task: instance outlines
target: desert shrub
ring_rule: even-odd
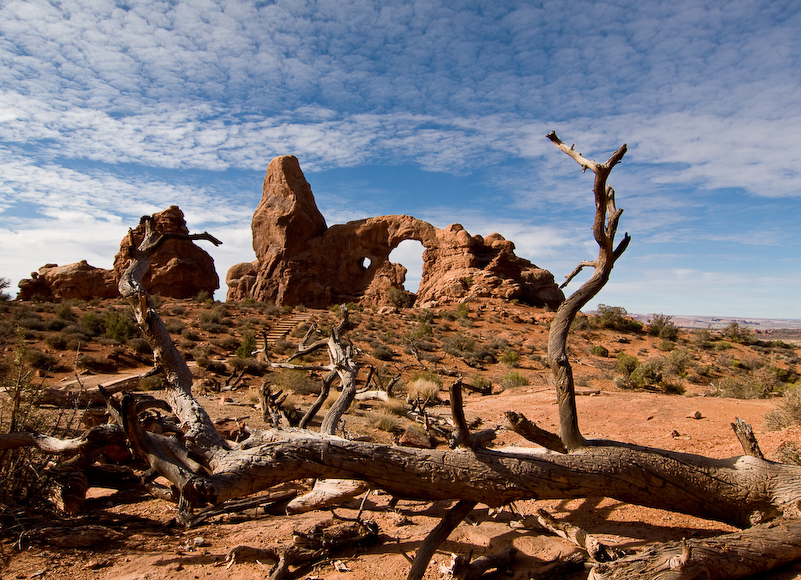
[[[195,341],[201,341],[201,335],[196,331],[192,329],[186,328],[180,333],[182,337],[188,340]]]
[[[70,322],[61,318],[55,318],[48,320],[45,324],[47,330],[52,331],[59,331],[70,325]]]
[[[431,326],[426,322],[420,322],[407,334],[407,339],[409,342],[422,340],[428,337],[433,336],[433,330]]]
[[[689,370],[695,366],[695,362],[692,354],[690,351],[683,349],[677,349],[670,352],[666,359],[666,363],[663,370],[668,374],[684,378],[687,376]]]
[[[465,319],[469,318],[470,311],[469,306],[465,303],[458,303],[455,313],[458,319]]]
[[[610,306],[599,304],[596,313],[593,318],[593,325],[599,328],[605,328],[619,331],[634,332],[642,331],[642,324],[637,321],[627,317],[627,311],[622,307]]]
[[[590,354],[594,356],[601,357],[608,357],[609,353],[608,349],[602,345],[592,345],[589,350]]]
[[[673,321],[671,316],[660,314],[655,314],[648,321],[648,335],[655,336],[667,340],[675,342],[678,338],[679,334],[679,330]]]
[[[449,355],[461,357],[475,350],[476,347],[475,340],[472,336],[460,332],[447,336],[443,341],[443,350]]]
[[[676,347],[676,343],[671,340],[664,340],[660,342],[657,348],[661,351],[665,352],[669,352],[673,351]]]
[[[41,315],[35,312],[24,312],[16,320],[12,319],[17,326],[23,329],[38,331],[43,331],[47,329],[47,324],[44,320]]]
[[[84,370],[96,373],[112,373],[117,371],[117,362],[105,358],[97,357],[90,355],[83,355],[76,363],[76,367],[80,370]]]
[[[801,387],[796,387],[785,392],[775,409],[772,410],[765,415],[765,429],[772,431],[781,430],[796,425],[801,424]]]
[[[104,337],[122,342],[125,342],[139,334],[139,330],[132,316],[121,314],[117,311],[112,309],[106,313],[104,323]]]
[[[411,380],[406,385],[407,398],[410,400],[434,400],[438,399],[439,393],[442,385],[436,376],[436,381],[433,377],[425,376],[420,376]]]
[[[74,312],[70,303],[65,301],[56,305],[54,309],[54,312],[56,316],[63,320],[71,322],[77,320],[77,316],[75,312]]]
[[[240,341],[236,338],[232,336],[227,336],[220,339],[210,341],[212,345],[224,351],[236,351],[240,345]]]
[[[639,361],[635,356],[620,352],[617,356],[617,361],[615,370],[620,373],[625,377],[628,378],[631,374],[639,365]]]
[[[186,328],[184,323],[180,320],[172,319],[165,322],[165,325],[168,331],[172,335],[178,335],[182,333]]]
[[[248,357],[244,358],[237,356],[226,361],[236,372],[240,372],[244,369],[249,374],[253,376],[263,376],[268,371],[268,364],[260,362],[256,359],[252,357]]]
[[[299,395],[316,394],[321,391],[321,383],[310,377],[308,372],[294,369],[280,369],[279,372],[273,374],[272,377],[274,383],[277,387],[286,391],[291,391]]]
[[[6,278],[0,277],[0,303],[4,303],[11,300],[11,295],[4,291],[10,287],[10,281]]]
[[[397,431],[400,427],[400,422],[395,414],[382,409],[372,411],[367,417],[367,423],[369,427],[390,433]]]
[[[185,314],[187,310],[184,306],[180,305],[177,305],[172,307],[170,311],[172,315],[177,316],[181,316]]]
[[[152,348],[149,342],[145,339],[141,337],[129,339],[128,344],[133,351],[139,354],[152,354],[153,352]]]
[[[411,298],[407,292],[400,288],[393,287],[388,290],[388,299],[392,305],[399,309],[406,308],[411,303]]]
[[[801,451],[796,443],[792,441],[783,441],[777,448],[774,454],[774,459],[777,461],[782,463],[801,466]]]
[[[701,349],[705,349],[709,348],[712,341],[712,335],[709,329],[694,329],[691,334],[691,341],[694,346]]]
[[[436,317],[436,312],[430,309],[422,309],[416,313],[416,319],[419,323],[423,324],[430,324]]]
[[[713,394],[717,396],[744,399],[764,398],[769,394],[773,387],[767,384],[761,380],[757,373],[750,373],[741,375],[725,377],[720,380],[716,386],[716,390]]]
[[[21,343],[14,351],[13,363],[6,365],[0,364],[0,390],[6,397],[0,417],[0,434],[16,431],[37,431],[43,433],[53,433],[70,426],[59,424],[64,414],[55,415],[42,413],[38,406],[43,384],[33,381],[34,374],[32,370],[25,362],[25,352],[28,348]],[[46,501],[46,490],[50,482],[49,472],[46,467],[50,461],[50,457],[34,448],[20,448],[0,451],[0,515],[10,506],[41,505]]]
[[[523,375],[517,371],[511,371],[502,376],[499,382],[502,388],[505,389],[522,386],[525,386],[529,384],[529,380]]]
[[[81,331],[89,337],[94,337],[98,336],[105,331],[105,316],[93,311],[83,313],[78,324]]]
[[[204,368],[209,372],[217,374],[224,374],[228,373],[228,367],[224,361],[210,359],[206,359],[207,361]],[[201,366],[198,360],[198,366]]]
[[[476,374],[471,376],[469,383],[477,389],[485,390],[489,390],[492,384],[490,380],[482,375]]]
[[[271,346],[271,350],[276,354],[280,355],[284,355],[292,352],[295,350],[295,346],[290,342],[285,339],[279,339],[275,344]]]
[[[506,349],[499,359],[500,363],[510,367],[515,368],[519,367],[520,361],[520,354],[513,349]]]
[[[214,301],[210,292],[206,290],[202,290],[194,297],[194,301],[201,304],[206,303],[210,303]]]
[[[380,344],[372,349],[371,354],[374,357],[379,360],[386,361],[392,360],[395,356],[395,352],[387,346],[382,344]]]
[[[746,327],[741,326],[738,322],[734,321],[730,323],[721,331],[721,335],[725,338],[734,342],[748,344],[753,338],[753,332]]]
[[[41,369],[45,370],[57,368],[58,364],[57,360],[53,356],[31,347],[24,349],[23,356],[23,360],[25,364],[36,369]]]
[[[639,387],[657,387],[662,381],[663,376],[661,371],[664,359],[654,357],[640,364],[629,374],[629,379],[634,386]]]
[[[256,339],[254,335],[250,333],[244,333],[241,342],[237,348],[236,353],[235,353],[237,357],[245,359],[246,358],[252,358],[252,354],[255,349],[256,351]]]
[[[67,349],[68,342],[66,337],[61,334],[52,334],[45,337],[45,343],[51,348],[58,350],[63,350]]]
[[[214,335],[223,334],[228,332],[228,327],[222,324],[217,323],[213,322],[199,322],[199,328],[209,334]]]
[[[408,405],[403,399],[397,398],[389,398],[389,401],[382,401],[377,407],[378,409],[397,416],[404,416],[408,410]]]

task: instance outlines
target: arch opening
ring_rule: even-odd
[[[364,257],[359,261],[359,265],[362,271],[366,271],[371,266],[372,262],[372,260],[368,257]]]
[[[422,276],[424,247],[420,241],[409,239],[401,242],[391,251],[388,257],[389,261],[393,263],[400,264],[407,269],[406,278],[404,284],[404,290],[417,294],[419,289]]]

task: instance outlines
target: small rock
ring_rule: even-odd
[[[687,417],[692,419],[699,420],[703,418],[702,413],[701,415],[700,411],[696,411],[691,415]]]
[[[671,437],[676,438],[676,437],[680,437],[681,435],[678,431],[674,429],[671,433]]]
[[[201,547],[208,546],[211,544],[205,538],[201,537],[195,537],[193,541],[193,545],[196,547]]]
[[[416,428],[411,427],[407,428],[399,440],[399,444],[403,446],[414,447],[424,449],[428,449],[432,448],[430,437]]]

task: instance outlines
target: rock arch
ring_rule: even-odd
[[[534,305],[556,307],[564,299],[550,273],[515,255],[513,243],[494,233],[487,237],[471,236],[459,223],[440,229],[425,221],[406,215],[379,216],[326,227],[296,157],[282,156],[269,163],[261,200],[252,220],[253,245],[257,258],[254,262],[237,264],[228,271],[228,300],[251,298],[283,305],[303,304],[312,307],[325,307],[331,304],[354,301],[367,305],[389,304],[391,288],[402,289],[407,269],[389,260],[389,254],[404,240],[417,240],[424,246],[422,279],[417,297],[417,304],[445,303],[475,296],[517,299]]]

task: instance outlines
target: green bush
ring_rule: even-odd
[[[617,356],[616,371],[628,378],[631,374],[639,365],[639,361],[635,356],[620,352]]]
[[[372,349],[371,354],[376,359],[384,361],[388,361],[394,359],[395,353],[392,349],[385,345],[379,343],[376,347]]]
[[[256,339],[254,335],[250,333],[244,333],[242,339],[236,351],[236,356],[243,359],[247,358],[251,358],[254,350],[256,350]]]
[[[411,303],[411,298],[408,293],[401,288],[393,287],[389,289],[387,297],[392,305],[399,309],[406,308]]]
[[[54,309],[54,313],[61,319],[71,322],[77,320],[77,316],[73,310],[69,302],[63,302],[56,305]]]
[[[54,357],[34,348],[25,348],[23,356],[24,363],[36,369],[51,370],[58,366],[58,362]]]
[[[500,384],[503,389],[513,388],[514,387],[525,386],[529,384],[529,380],[523,375],[517,371],[511,371],[505,374],[500,380]]]
[[[651,359],[640,364],[630,373],[629,378],[633,385],[639,387],[656,387],[661,383],[663,378],[661,370],[662,366],[662,361],[658,359]]]
[[[733,321],[726,326],[721,332],[723,337],[734,342],[748,344],[753,338],[753,332],[746,327],[742,326],[737,322]]]
[[[127,344],[138,354],[152,354],[153,352],[152,348],[149,342],[143,338],[139,337],[130,339]]]
[[[51,348],[58,350],[66,350],[68,342],[66,337],[60,334],[52,334],[45,337],[45,343]]]
[[[520,354],[513,349],[508,349],[500,356],[499,362],[505,365],[510,367],[515,368],[519,367],[520,361]]]
[[[603,328],[626,332],[638,332],[642,330],[643,325],[637,321],[628,317],[625,308],[599,304],[596,313],[593,318],[593,325],[599,328]]]
[[[139,334],[139,330],[133,318],[133,317],[122,314],[113,309],[106,312],[104,323],[105,337],[114,340],[125,342]]]
[[[656,314],[648,320],[648,335],[655,336],[667,340],[675,342],[678,338],[679,334],[679,330],[675,325],[671,317],[663,314]]]
[[[0,277],[0,303],[7,302],[11,300],[11,295],[4,291],[10,287],[10,279]]]
[[[591,355],[599,357],[609,357],[609,352],[607,348],[601,345],[592,345],[589,350]]]
[[[105,316],[92,311],[83,314],[81,317],[78,325],[81,331],[89,337],[94,337],[98,336],[105,331]]]

